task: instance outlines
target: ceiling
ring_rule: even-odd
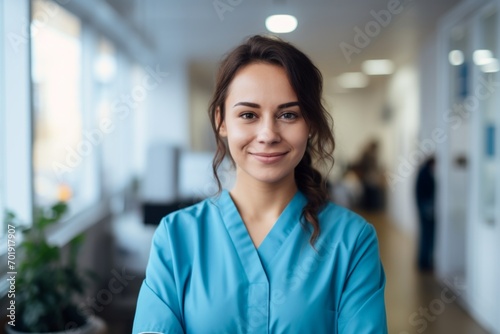
[[[433,33],[439,17],[459,2],[458,0],[401,0],[401,13],[392,16],[387,27],[380,27],[380,32],[371,37],[366,47],[358,48],[359,53],[353,53],[350,62],[345,58],[340,45],[344,43],[355,46],[356,27],[365,30],[366,25],[375,19],[371,12],[379,12],[398,0],[277,0],[271,1],[255,0],[106,0],[143,35],[159,58],[165,61],[183,59],[212,69],[225,53],[238,44],[246,37],[253,34],[266,33],[264,22],[268,15],[280,12],[295,15],[300,23],[294,32],[280,35],[307,53],[320,68],[326,77],[332,77],[347,71],[359,71],[361,60],[370,59],[388,58],[395,61],[397,65],[407,62],[417,55],[421,44],[429,34]],[[219,15],[215,7],[217,3],[221,9]]]

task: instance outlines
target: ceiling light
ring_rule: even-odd
[[[500,71],[500,67],[498,59],[494,58],[490,58],[490,62],[489,62],[485,64],[480,67],[481,71],[485,73],[494,73]]]
[[[464,55],[462,51],[458,50],[451,50],[448,57],[451,65],[456,66],[462,65],[464,62]]]
[[[393,73],[394,69],[394,65],[392,61],[390,60],[385,59],[382,59],[378,60],[368,60],[363,62],[362,66],[363,72],[367,74],[368,75],[388,75]]]
[[[484,49],[482,50],[478,50],[474,51],[473,56],[474,63],[479,66],[485,65],[491,62],[491,60],[493,57],[492,51]]]
[[[298,24],[297,20],[294,16],[288,15],[272,15],[267,18],[265,24],[268,30],[274,33],[287,33],[291,32],[295,30]]]
[[[341,75],[337,77],[337,82],[340,86],[340,87],[348,89],[353,88],[363,88],[367,86],[369,81],[367,76],[364,74],[360,72],[349,72]]]

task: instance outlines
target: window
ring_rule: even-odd
[[[31,23],[32,41],[33,124],[34,133],[33,155],[35,206],[49,205],[58,200],[69,201],[71,210],[77,210],[93,200],[92,191],[88,191],[89,186],[95,186],[92,179],[93,158],[95,147],[89,134],[85,132],[86,121],[82,106],[82,70],[83,66],[82,53],[82,26],[80,20],[53,2],[42,0],[34,0],[32,4],[32,19]]]
[[[97,107],[96,109],[97,113],[96,117],[97,123],[104,126],[99,127],[102,133],[102,153],[101,157],[103,173],[102,187],[105,193],[111,193],[123,169],[116,165],[121,163],[119,157],[120,131],[121,125],[117,115],[116,107],[119,106],[119,102],[114,100],[120,95],[117,89],[117,58],[114,46],[110,41],[103,37],[100,37],[97,44],[96,51],[96,56],[94,60],[94,80],[96,88]]]
[[[101,36],[98,41],[96,56],[94,60],[94,80],[96,88],[97,106],[97,124],[102,136],[102,172],[103,178],[102,182],[103,192],[107,195],[112,195],[124,189],[131,180],[134,169],[134,163],[133,159],[137,148],[134,145],[135,125],[142,107],[142,102],[147,92],[138,84],[132,88],[134,71],[130,61],[123,53],[119,53],[111,41]]]

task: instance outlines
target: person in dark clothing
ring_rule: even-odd
[[[379,163],[379,142],[375,139],[374,139],[368,143],[361,156],[356,167],[360,179],[363,187],[363,193],[361,201],[361,206],[364,210],[373,211],[377,211],[382,210],[385,206],[385,197],[383,173]]]
[[[434,175],[435,157],[431,155],[423,164],[419,170],[416,183],[416,199],[420,224],[420,235],[418,257],[418,267],[422,270],[433,270],[433,254],[434,246],[435,224],[435,179]]]

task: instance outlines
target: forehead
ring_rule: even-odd
[[[226,102],[231,102],[235,100],[250,102],[255,102],[284,103],[297,100],[297,96],[291,85],[286,72],[284,68],[280,66],[266,63],[252,63],[238,70],[230,84],[227,97]]]

